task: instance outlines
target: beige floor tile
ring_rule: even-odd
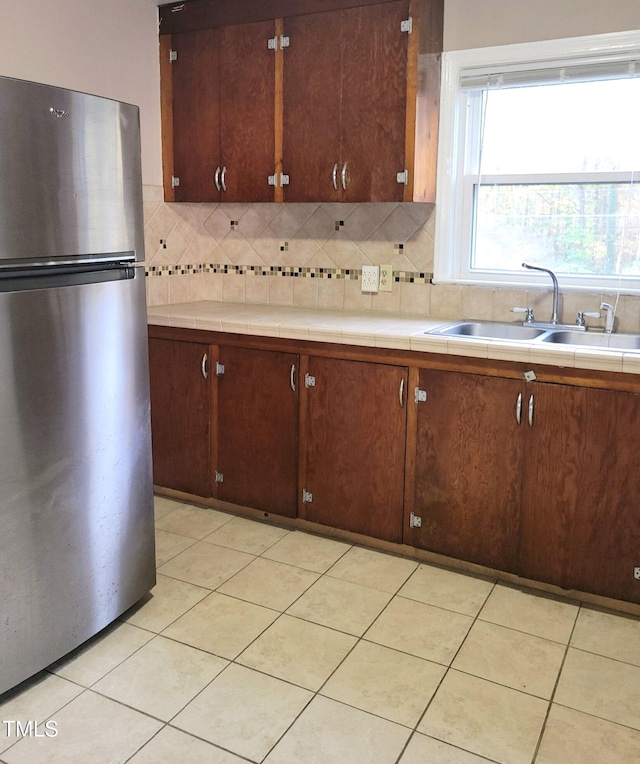
[[[460,573],[429,565],[420,565],[399,592],[401,596],[471,616],[476,616],[486,601],[494,586],[494,582],[489,580]]]
[[[640,667],[640,618],[604,612],[593,609],[582,607],[580,611],[570,644],[574,647],[635,665]]]
[[[343,580],[380,590],[394,595],[416,568],[418,563],[406,559],[359,547],[353,547],[330,568],[326,575]]]
[[[156,521],[156,527],[162,530],[200,540],[233,519],[234,516],[208,508],[203,508],[187,505],[181,505],[171,512],[165,515]]]
[[[292,566],[261,558],[257,558],[246,567],[219,587],[217,591],[248,601],[281,611],[283,611],[302,595],[318,578],[320,574]]]
[[[578,605],[558,598],[531,591],[527,591],[498,584],[493,590],[478,617],[482,620],[488,621],[564,644],[568,643],[578,612]]]
[[[156,637],[94,685],[94,690],[113,699],[168,722],[228,665],[227,661],[192,647],[161,637]]]
[[[261,554],[289,533],[286,529],[239,517],[234,518],[212,533],[206,536],[204,540],[226,547],[257,555]]]
[[[321,690],[323,695],[400,724],[411,727],[416,725],[443,677],[446,670],[443,666],[372,643],[361,640]]]
[[[162,635],[167,637],[230,660],[234,659],[278,617],[278,612],[220,594],[212,593],[166,629]]]
[[[189,547],[196,543],[194,539],[156,529],[155,533],[156,551],[156,566],[159,567]]]
[[[89,691],[85,691],[55,715],[58,734],[54,737],[25,737],[3,755],[3,759],[9,764],[108,764],[125,761],[131,756],[162,727],[162,723],[127,707]]]
[[[535,764],[630,764],[640,761],[640,731],[609,722],[554,703],[549,714],[538,755]]]
[[[471,617],[422,603],[396,596],[389,604],[382,614],[365,634],[365,639],[398,650],[445,665],[449,665],[467,634],[473,622]]]
[[[385,592],[325,576],[320,579],[287,610],[289,614],[358,636],[362,635],[387,604],[391,595]]]
[[[182,502],[165,497],[159,496],[154,496],[154,512],[156,521],[165,516],[179,507],[184,506]]]
[[[231,665],[174,719],[173,724],[178,727],[235,753],[256,761],[261,761],[295,719],[312,697],[311,693],[301,688],[238,665]]]
[[[237,662],[247,666],[314,691],[319,689],[326,680],[357,642],[354,637],[310,622],[284,615],[272,625],[238,657]]]
[[[578,650],[573,648],[569,648],[553,702],[620,724],[640,730],[640,668],[611,659]]]
[[[547,701],[481,679],[449,670],[435,697],[418,727],[418,731],[453,745],[493,760],[510,764],[531,764],[548,706]]]
[[[210,589],[216,588],[256,558],[252,555],[199,541],[157,569],[159,573],[190,583]]]
[[[317,696],[301,715],[292,727],[265,760],[266,764],[326,764],[330,762],[356,764],[389,764],[396,761],[409,735],[408,729],[329,699]]]
[[[179,761],[188,764],[247,764],[245,760],[190,735],[170,727],[165,727],[134,756],[129,760],[128,764],[174,764]]]
[[[83,688],[56,675],[52,675],[47,672],[41,672],[34,677],[13,690],[0,696],[0,720],[9,720],[25,722],[31,720],[42,724],[54,716],[58,711],[82,692]],[[0,753],[16,742],[15,727],[9,728],[4,722],[0,727]]]
[[[93,684],[131,655],[137,650],[153,638],[153,633],[125,623],[116,622],[101,632],[96,636],[60,660],[50,666],[49,670],[62,677],[87,687]]]
[[[401,759],[398,764],[482,764],[491,760],[489,760],[416,732],[411,739]]]
[[[318,573],[324,573],[350,548],[348,544],[301,532],[296,531],[290,533],[264,552],[262,556],[269,559],[303,568]]]
[[[476,621],[451,666],[456,669],[546,699],[551,698],[566,650],[564,645],[487,622]]]
[[[210,590],[169,577],[158,575],[156,585],[149,595],[123,615],[121,620],[133,625],[158,633],[164,629],[210,593]]]

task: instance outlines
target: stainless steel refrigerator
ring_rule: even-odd
[[[54,662],[109,624],[150,590],[155,581],[148,372],[146,326],[139,116],[137,107],[102,98],[0,76],[0,694]]]

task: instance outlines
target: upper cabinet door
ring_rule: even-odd
[[[220,86],[221,144],[221,171],[219,181],[222,187],[221,200],[239,202],[273,202],[274,190],[269,184],[269,178],[274,172],[275,140],[275,54],[268,46],[268,40],[275,37],[275,22],[269,21],[220,28]]]
[[[283,168],[291,180],[284,192],[285,201],[402,201],[405,187],[397,182],[397,174],[405,168],[405,139],[408,35],[401,31],[401,21],[408,16],[408,0],[398,1],[334,12],[313,14],[285,19],[283,28],[291,43],[284,51],[284,137]]]
[[[284,19],[284,31],[289,40],[289,47],[284,49],[283,154],[283,172],[290,177],[284,193],[285,201],[298,202],[341,201],[342,195],[339,174],[340,170],[341,76],[341,39],[342,13],[326,12]]]
[[[353,202],[403,201],[404,186],[396,177],[405,170],[405,142],[406,118],[408,34],[401,30],[401,22],[409,16],[408,0],[387,3],[351,9],[342,13],[342,68],[340,182],[344,185],[343,200]]]
[[[174,188],[174,201],[210,202],[219,200],[220,195],[214,183],[215,170],[220,166],[220,119],[218,30],[205,30],[196,32],[174,35],[171,40],[171,47],[175,60],[170,65],[172,103],[166,104],[167,94],[165,90],[163,106],[172,110],[173,134],[173,175],[179,184]]]

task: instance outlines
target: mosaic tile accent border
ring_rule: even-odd
[[[247,275],[304,278],[310,278],[344,280],[360,280],[362,273],[361,268],[352,268],[346,269],[285,266],[262,266],[215,264],[179,264],[175,265],[150,266],[146,268],[146,276],[150,277],[184,275],[195,275],[207,273],[215,273],[235,275]],[[414,271],[393,271],[393,282],[398,283],[406,283],[425,284],[432,283],[433,274]]]

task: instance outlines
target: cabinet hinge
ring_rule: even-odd
[[[418,387],[416,387],[415,390],[415,403],[417,404],[420,402],[426,402],[427,398],[427,392],[426,390],[422,390]]]
[[[174,188],[178,187],[180,185],[180,181],[179,177],[173,176],[171,178],[171,187]]]
[[[172,63],[176,61],[178,57],[178,54],[176,50],[171,49],[169,52],[169,62]]]
[[[397,173],[396,180],[397,178],[397,183],[401,184],[408,185],[409,180],[409,176],[408,169],[407,171],[406,169],[402,172]]]
[[[316,383],[316,379],[315,376],[313,376],[307,373],[306,375],[305,373],[305,387],[308,388],[315,387]]]
[[[222,483],[224,479],[224,478],[223,474],[217,471],[215,473],[215,483]]]
[[[412,17],[409,17],[405,20],[401,21],[400,29],[402,33],[412,34]]]
[[[269,39],[268,42],[268,49],[271,50],[277,50],[278,46],[278,37],[276,36],[274,37]]]
[[[421,517],[417,516],[412,511],[410,514],[410,528],[420,528],[421,526]]]
[[[281,35],[280,36],[280,48],[283,49],[290,46],[290,40],[289,36]]]
[[[221,376],[225,374],[225,366],[219,362],[216,362],[216,365],[215,370],[216,376]]]
[[[268,185],[278,187],[278,183],[281,187],[289,184],[289,176],[282,173],[278,176],[277,172],[275,174],[268,176]]]
[[[313,498],[311,493],[305,489],[303,489],[302,494],[302,499],[303,503],[312,503]]]

